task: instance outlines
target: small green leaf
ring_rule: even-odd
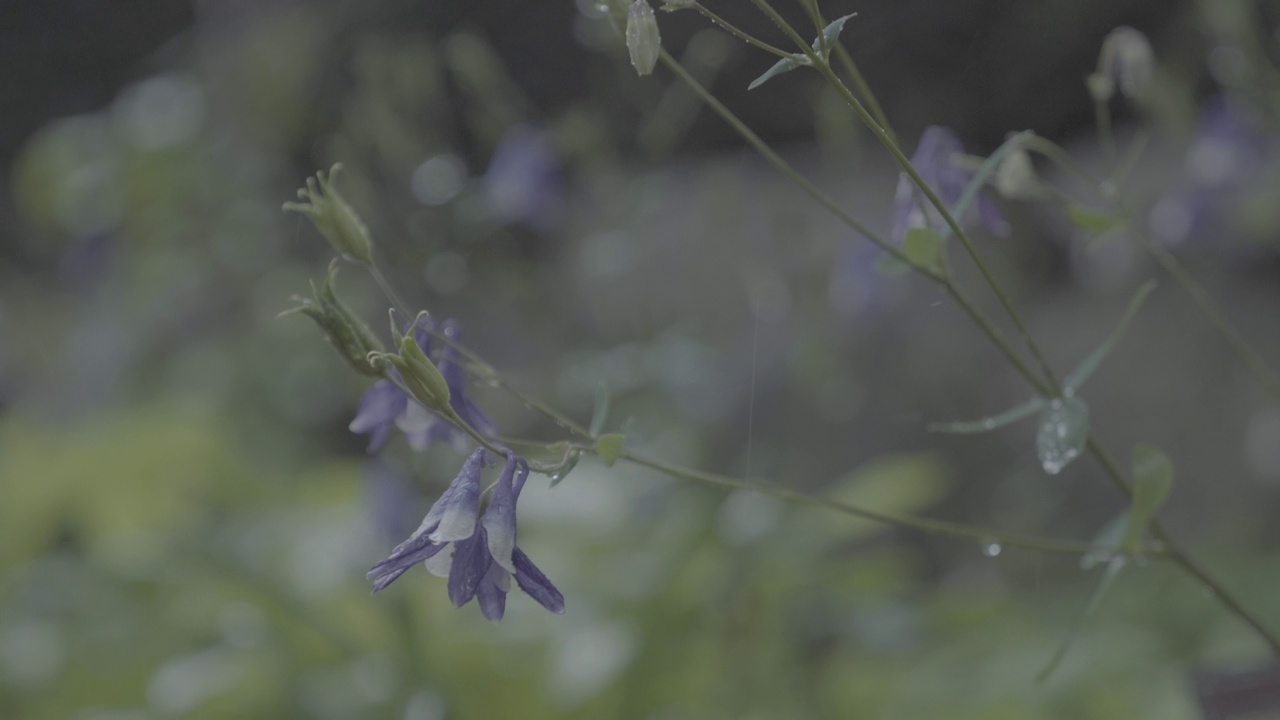
[[[807,57],[801,56],[793,56],[793,58],[785,58],[781,59],[748,85],[748,90],[754,90],[765,82],[774,77],[781,74],[809,64]]]
[[[596,441],[595,445],[597,454],[606,467],[610,467],[623,455],[625,444],[625,436],[614,433],[599,436]]]
[[[1084,384],[1122,337],[1128,325],[1147,298],[1156,286],[1156,282],[1152,280],[1145,283],[1140,287],[1131,300],[1119,324],[1105,342],[1083,361],[1064,381],[1064,389],[1069,393],[1073,393]]]
[[[962,220],[972,204],[977,198],[981,190],[1000,167],[1006,158],[1025,144],[1035,133],[1029,130],[1013,135],[986,159],[979,168],[950,212],[955,219]],[[944,239],[950,235],[950,226],[942,234]]]
[[[918,267],[928,270],[937,270],[942,267],[943,249],[943,237],[933,230],[926,228],[912,228],[907,232],[903,242],[903,251],[909,261]]]
[[[1140,550],[1142,538],[1151,522],[1166,499],[1172,487],[1174,476],[1174,465],[1170,458],[1157,448],[1151,445],[1139,444],[1133,449],[1132,470],[1134,483],[1132,503],[1122,545],[1125,552],[1134,554]]]
[[[911,272],[911,266],[894,256],[886,253],[879,256],[874,265],[876,272],[885,277],[899,277]]]
[[[1076,397],[1052,400],[1042,413],[1036,441],[1037,453],[1043,469],[1050,474],[1057,474],[1068,464],[1080,455],[1088,439],[1089,433],[1088,407],[1084,401]]]
[[[930,423],[927,427],[928,431],[953,434],[975,434],[987,432],[1006,426],[1031,415],[1043,408],[1046,402],[1043,398],[1036,397],[1003,413],[979,420],[935,423]]]
[[[1073,225],[1080,229],[1093,234],[1100,234],[1115,227],[1121,223],[1121,219],[1113,214],[1096,210],[1080,205],[1074,205],[1068,208],[1068,216]]]
[[[609,411],[610,399],[607,385],[602,380],[597,386],[595,393],[592,418],[589,427],[589,434],[593,437],[598,437],[606,425]]]
[[[1036,682],[1041,683],[1047,680],[1056,669],[1070,648],[1086,620],[1094,614],[1113,582],[1126,565],[1123,558],[1118,557],[1112,559],[1107,565],[1097,587],[1079,616],[1075,620],[1044,669],[1036,676]]]
[[[811,64],[807,56],[800,54],[795,54],[788,58],[781,59],[760,76],[750,83],[747,90],[753,90],[777,75]],[[835,44],[845,24],[855,14],[851,14],[836,19],[827,25],[823,32],[823,38],[828,49]],[[814,50],[821,54],[822,42],[816,38],[812,46]]]

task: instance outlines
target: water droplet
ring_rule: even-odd
[[[1001,544],[996,541],[989,540],[982,543],[982,553],[987,557],[993,558],[999,556],[1003,549]]]

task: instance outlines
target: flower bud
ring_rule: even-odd
[[[1032,200],[1043,196],[1044,189],[1038,178],[1029,154],[1025,149],[1019,148],[1009,154],[996,169],[993,183],[997,192],[1004,198],[1015,200]]]
[[[413,329],[419,325],[416,319],[409,332],[399,336],[396,341],[400,354],[394,354],[375,352],[370,355],[370,362],[376,364],[383,362],[391,364],[399,374],[405,388],[424,407],[447,416],[455,416],[455,412],[450,405],[450,391],[446,380],[439,370],[423,351],[415,339]]]
[[[635,0],[629,8],[626,29],[626,41],[632,65],[640,76],[651,74],[656,64],[661,50],[659,30],[654,11],[647,0]]]
[[[333,183],[342,166],[336,163],[327,175],[322,171],[306,181],[306,187],[298,191],[299,197],[308,202],[301,203],[289,202],[283,205],[283,210],[298,212],[308,216],[316,227],[340,253],[367,265],[372,265],[372,241],[366,227],[352,208],[338,192]]]
[[[1155,64],[1154,52],[1145,34],[1130,27],[1122,26],[1114,30],[1105,38],[1099,58],[1097,72],[1089,77],[1087,81],[1090,93],[1096,102],[1107,102],[1113,97],[1117,86],[1124,96],[1131,99],[1140,99],[1149,91],[1153,80]]]
[[[360,374],[377,377],[383,376],[380,367],[370,362],[370,354],[382,353],[383,347],[367,325],[338,300],[333,290],[333,284],[337,270],[336,261],[330,265],[328,274],[323,283],[318,286],[312,283],[313,298],[295,298],[300,302],[299,306],[284,312],[281,316],[301,313],[312,319],[321,329],[329,341],[348,365]]]

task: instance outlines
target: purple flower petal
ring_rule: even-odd
[[[465,539],[474,533],[479,507],[480,475],[488,460],[486,451],[481,448],[473,452],[451,484],[432,507],[423,521],[423,526],[435,524],[435,529],[431,532],[430,539],[435,542],[448,542]]]
[[[455,544],[453,559],[448,581],[448,594],[455,607],[461,607],[473,598],[492,564],[492,559],[488,552],[484,529],[480,527],[474,535]]]
[[[371,568],[366,577],[373,582],[372,592],[375,593],[387,587],[414,565],[430,559],[440,553],[446,546],[432,543],[427,544],[402,552],[393,552],[392,556]]]
[[[405,410],[408,404],[408,397],[388,380],[379,380],[362,395],[356,415],[349,425],[349,429],[353,432],[370,435],[369,453],[376,452],[385,442],[391,426]]]
[[[521,458],[509,452],[504,468],[495,488],[492,500],[481,521],[488,539],[488,549],[496,564],[513,574],[516,570],[512,558],[516,542],[516,506],[519,494],[529,473],[527,463]]]
[[[477,588],[476,597],[478,603],[484,616],[491,621],[498,622],[503,618],[505,611],[506,598],[510,585],[510,574],[494,562]]]
[[[535,566],[527,555],[517,547],[513,552],[513,560],[516,571],[514,575],[516,582],[523,591],[548,610],[556,614],[564,614],[565,609],[563,596],[540,570]]]

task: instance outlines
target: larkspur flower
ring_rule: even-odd
[[[564,611],[564,597],[517,545],[516,504],[529,472],[527,462],[510,451],[484,516],[479,516],[481,472],[490,461],[485,449],[477,449],[468,459],[459,474],[429,511],[416,531],[367,573],[375,593],[387,587],[416,564],[422,563],[429,572],[448,579],[448,596],[456,608],[476,599],[485,618],[497,622],[503,617],[512,579],[527,594],[549,611],[562,615]]]
[[[912,164],[923,179],[949,208],[957,204],[975,173],[966,161],[962,144],[954,132],[942,126],[930,126],[924,132],[911,159]],[[889,238],[896,243],[901,243],[911,228],[927,227],[943,233],[948,228],[942,217],[906,174],[901,174],[895,194]],[[991,233],[1002,235],[1008,232],[1008,226],[995,204],[988,198],[978,195],[976,214]],[[957,218],[963,223],[967,223],[968,218]]]
[[[506,223],[522,223],[540,231],[547,231],[554,226],[562,214],[563,206],[561,195],[561,171],[552,140],[544,130],[532,125],[520,124],[514,126],[505,133],[496,150],[484,178],[485,197],[497,220]]]
[[[1164,246],[1177,246],[1200,232],[1219,230],[1231,221],[1231,211],[1236,210],[1242,196],[1268,169],[1273,154],[1264,135],[1246,113],[1228,103],[1226,99],[1218,97],[1210,100],[1201,112],[1197,129],[1185,155],[1183,173],[1155,204],[1149,216],[1149,227],[1154,239]]]
[[[395,383],[384,379],[375,383],[361,397],[356,416],[349,425],[350,431],[370,435],[368,451],[374,453],[385,444],[393,427],[399,428],[414,451],[424,451],[437,441],[446,443],[463,453],[469,444],[466,434],[412,400]],[[474,429],[484,435],[494,435],[497,429],[466,394],[467,377],[458,352],[452,345],[437,341],[433,334],[438,332],[453,340],[461,339],[461,329],[456,321],[448,320],[438,324],[428,316],[422,316],[414,330],[415,340],[424,353],[434,361],[449,388],[451,409]]]

